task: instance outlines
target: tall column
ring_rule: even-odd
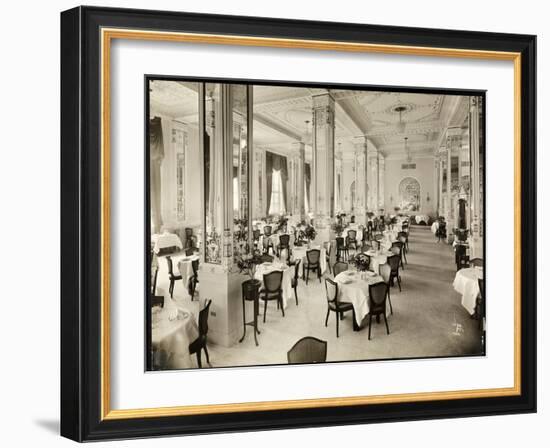
[[[294,195],[293,202],[292,214],[296,216],[300,220],[304,219],[305,213],[304,199],[305,195],[304,189],[305,185],[305,144],[302,142],[293,142],[292,144],[293,164],[295,172],[293,177],[294,181],[294,185],[292,191]]]
[[[470,258],[478,257],[483,258],[482,223],[481,194],[480,187],[481,178],[480,167],[480,130],[479,126],[480,116],[481,98],[473,96],[470,99],[469,121],[470,125],[470,150],[471,172],[470,176],[471,188],[471,208],[472,212],[471,221],[471,237]]]
[[[438,213],[439,207],[439,179],[441,174],[440,169],[439,157],[436,155],[434,158],[434,180],[433,189],[434,193],[433,198],[431,198],[433,210],[436,213]],[[430,209],[427,213],[431,213]]]
[[[383,155],[379,152],[378,159],[378,209],[385,209],[385,187],[385,159]]]
[[[445,216],[446,204],[446,181],[445,176],[449,176],[446,172],[446,160],[447,156],[445,147],[440,147],[438,153],[437,157],[439,168],[438,191],[438,206],[437,210],[438,216]]]
[[[451,170],[452,154],[451,137],[447,133],[446,146],[446,180],[446,200],[445,215],[445,220],[447,224],[447,234],[449,239],[452,233],[453,223],[453,216],[452,195],[451,186],[452,188],[451,177],[452,177]]]
[[[354,147],[355,183],[355,199],[354,210],[357,223],[364,225],[366,224],[366,218],[368,194],[367,177],[368,168],[367,159],[367,138],[363,136],[354,138]]]
[[[313,155],[312,178],[312,196],[310,206],[314,214],[314,221],[317,232],[317,242],[324,242],[330,240],[330,226],[334,213],[334,134],[335,128],[334,115],[335,101],[329,93],[313,96]]]
[[[369,148],[367,156],[368,156],[368,209],[376,214],[378,214],[379,209],[378,204],[378,182],[379,184],[378,176],[379,172],[378,165],[378,151],[374,148]]]

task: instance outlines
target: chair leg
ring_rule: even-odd
[[[283,317],[285,317],[285,315],[282,299],[282,295],[277,301],[279,305],[280,302],[280,308],[282,312]]]
[[[297,287],[295,287],[294,290],[296,305],[297,307],[298,305],[298,300],[297,291]]]
[[[173,297],[173,293],[174,285],[175,282],[172,278],[170,281],[169,291],[170,297]]]
[[[264,308],[263,323],[265,323],[266,317],[267,301],[268,300],[264,300]]]
[[[337,312],[336,314],[336,334],[338,339],[339,337],[339,320],[340,320]]]
[[[393,310],[391,300],[390,291],[388,286],[388,300],[390,307],[390,311],[393,316]]]
[[[372,339],[371,338],[371,334],[372,320],[372,314],[369,314],[369,321],[368,323],[369,327],[368,336],[368,340]]]
[[[210,364],[209,355],[206,344],[205,342],[204,349],[206,357],[206,359],[209,366]]]
[[[200,347],[197,351],[196,356],[197,354],[197,360],[199,369],[200,368],[202,368],[201,357],[201,351]]]
[[[402,291],[401,288],[401,282],[399,274],[397,277],[397,280],[400,292]]]
[[[320,283],[321,283],[321,270],[320,265],[317,270],[318,274],[318,278]]]
[[[306,271],[306,285],[308,284],[309,276],[309,268],[307,268]]]
[[[390,334],[389,329],[388,323],[387,320],[386,313],[384,313],[384,319],[387,332],[388,336]]]
[[[325,323],[325,327],[327,327],[328,323],[329,313],[330,315],[330,309],[327,309],[327,313]]]

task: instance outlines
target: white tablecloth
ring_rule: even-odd
[[[264,263],[257,266],[255,274],[256,279],[262,282],[262,288],[263,286],[263,275],[271,272],[276,270],[283,271],[282,286],[282,294],[283,308],[286,309],[288,301],[291,300],[293,294],[292,283],[293,268],[288,267],[281,263]]]
[[[434,221],[431,226],[431,231],[434,235],[436,234],[438,229],[439,229],[439,223],[438,221]]]
[[[195,340],[199,334],[196,319],[193,313],[177,305],[175,301],[169,298],[165,298],[165,303],[164,308],[157,307],[153,307],[152,312],[152,346],[155,363],[159,365],[164,369],[182,369],[195,367],[189,352],[189,344]]]
[[[458,271],[456,274],[453,284],[454,290],[461,294],[462,294],[462,305],[470,314],[474,314],[477,298],[480,291],[479,290],[478,279],[483,278],[483,272],[481,269],[473,268],[466,268]]]
[[[383,280],[381,276],[374,274],[370,277],[368,272],[359,272],[347,270],[335,276],[335,280],[339,288],[339,302],[345,302],[352,303],[354,309],[356,322],[359,327],[363,319],[369,313],[369,305],[368,301],[369,295],[369,285],[379,282]],[[345,283],[350,280],[352,282]]]
[[[182,277],[183,284],[184,288],[187,294],[187,287],[189,283],[189,279],[193,276],[192,261],[198,260],[200,258],[195,255],[193,256],[182,256],[174,257],[178,267],[179,272]]]
[[[312,250],[306,247],[302,246],[303,247],[294,247],[292,250],[292,254],[295,259],[301,259],[301,266],[304,266],[305,263],[307,263],[307,256],[306,254],[308,250]],[[321,274],[325,273],[327,268],[326,253],[326,248],[320,248],[319,245],[311,248],[320,250],[320,260]]]
[[[171,233],[163,233],[161,234],[154,234],[151,236],[151,240],[154,245],[153,249],[155,253],[158,253],[161,249],[171,247],[176,247],[182,250],[183,245],[178,235]]]
[[[365,253],[371,258],[371,262],[370,269],[371,270],[379,275],[379,266],[383,264],[387,263],[387,258],[392,255],[394,255],[390,252],[385,251],[381,252],[370,250]]]

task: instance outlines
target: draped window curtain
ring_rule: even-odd
[[[280,176],[282,191],[283,204],[288,204],[287,193],[288,170],[287,167],[287,158],[270,152],[266,152],[266,179],[267,195],[266,214],[269,214],[271,207],[273,191],[273,174],[277,172]],[[282,214],[287,210],[281,210]]]
[[[150,120],[149,126],[150,148],[150,191],[151,209],[152,233],[160,233],[163,224],[161,210],[161,164],[164,157],[164,146],[161,117],[155,117]]]
[[[311,166],[308,162],[304,164],[305,170],[305,201],[304,201],[306,212],[307,214],[309,212],[310,196],[311,174]]]

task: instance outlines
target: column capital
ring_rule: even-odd
[[[355,149],[361,148],[368,149],[369,145],[368,144],[368,140],[366,136],[357,136],[352,138],[354,139],[352,141]]]
[[[334,108],[335,102],[335,101],[331,94],[327,92],[322,94],[314,95],[312,97],[312,105],[314,109],[320,108],[323,107],[329,107]]]
[[[305,143],[301,141],[295,141],[290,144],[291,148],[291,150],[296,150],[300,151],[305,150]]]

